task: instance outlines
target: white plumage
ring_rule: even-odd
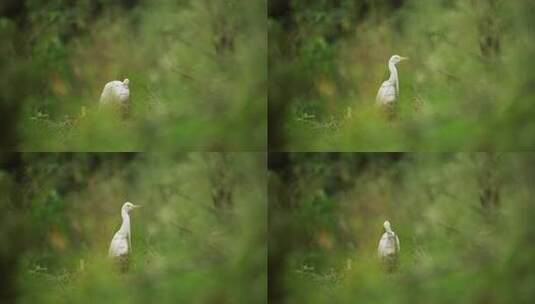
[[[378,249],[378,254],[389,270],[393,270],[397,265],[397,260],[400,250],[400,244],[398,236],[394,233],[392,229],[389,221],[385,221],[383,226],[385,230],[379,242]]]
[[[130,95],[129,84],[129,79],[126,79],[122,82],[117,80],[109,82],[105,85],[100,98],[100,105],[105,106],[112,105],[120,108],[126,111],[129,109],[130,105],[129,99]]]
[[[110,245],[108,253],[109,257],[116,258],[126,258],[131,251],[131,233],[130,214],[129,216],[130,211],[136,208],[141,207],[126,201],[123,205],[121,209],[122,223],[121,227],[114,235]]]
[[[396,66],[396,64],[404,60],[408,60],[408,58],[397,55],[393,55],[390,59],[388,63],[388,67],[390,72],[390,76],[388,80],[384,81],[379,89],[376,99],[377,103],[381,105],[389,105],[393,103],[399,94],[399,85],[398,72]]]

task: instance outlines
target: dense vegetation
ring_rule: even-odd
[[[501,153],[535,148],[535,81],[534,0],[359,0],[4,0],[0,4],[0,151],[148,151],[144,153],[0,153],[0,303],[266,303],[509,303],[535,303],[535,229],[531,222],[535,215],[535,153]],[[144,206],[132,212],[132,248],[129,271],[120,274],[106,255],[111,238],[121,223],[120,208],[126,200]],[[381,82],[388,77],[386,63],[393,53],[412,58],[399,65],[401,95],[389,116],[373,102]],[[127,118],[97,106],[105,82],[129,78],[132,108]],[[402,243],[398,269],[389,273],[382,270],[376,252],[384,221],[389,220]],[[282,153],[276,151],[467,151],[463,153]]]
[[[30,151],[131,151],[192,149],[213,150],[263,150],[266,145],[267,130],[266,103],[266,12],[264,0],[252,1],[230,0],[219,1],[163,0],[80,1],[58,0],[49,1],[10,0],[0,3],[0,112],[3,130],[2,144],[10,149]],[[130,80],[132,111],[130,119],[123,121],[99,111],[97,104],[104,85],[110,80],[122,80],[126,78]]]
[[[535,164],[535,155],[522,153],[490,154],[405,154],[296,153],[292,154],[270,154],[269,199],[269,291],[270,303],[528,303],[534,302],[535,258],[532,220],[535,216],[534,189],[535,176],[532,169]],[[382,271],[377,256],[378,241],[383,231],[382,224],[385,219],[389,219],[401,242],[401,255],[399,271],[389,274]]]
[[[270,149],[274,151],[356,151],[473,151],[524,149],[535,147],[534,98],[535,65],[532,56],[535,51],[533,1],[472,0],[435,1],[405,0],[355,1],[302,0],[282,1],[269,1],[268,38]],[[395,119],[389,120],[375,107],[375,99],[379,86],[388,77],[387,60],[394,54],[409,56],[410,61],[399,64],[400,90]]]
[[[265,156],[261,154],[239,153],[202,153],[163,155],[139,154],[11,154],[2,156],[0,174],[0,278],[2,303],[205,303],[263,303],[267,296],[266,241],[266,203]],[[106,257],[111,238],[121,224],[120,209],[126,200],[143,206],[131,213],[133,250],[128,273],[120,274]]]

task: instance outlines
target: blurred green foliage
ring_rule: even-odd
[[[144,303],[148,302],[169,303],[259,303],[265,301],[267,294],[266,201],[265,154],[243,153],[139,154],[76,154],[14,154],[3,157],[0,181],[2,217],[0,223],[0,261],[3,303],[93,303],[97,301],[113,303]],[[126,200],[143,206],[131,214],[132,228],[132,252],[129,272],[120,275],[107,258],[108,247],[112,237],[121,224],[120,209]],[[225,205],[219,203],[222,191],[227,193]]]
[[[535,114],[533,84],[535,80],[535,67],[532,55],[535,49],[532,12],[535,8],[530,0],[508,1],[495,0],[455,1],[385,0],[379,1],[312,1],[306,0],[270,1],[268,28],[269,38],[269,90],[270,150],[278,151],[474,151],[531,149],[535,146],[535,126],[531,117]],[[397,103],[395,120],[389,120],[376,108],[375,99],[379,87],[388,77],[387,61],[394,54],[410,57],[410,61],[398,65],[400,80],[400,96]]]
[[[282,154],[274,153],[270,155],[269,200],[269,303],[452,303],[531,303],[535,298],[533,287],[535,255],[531,220],[534,216],[533,191],[535,155],[530,153],[489,154],[485,153],[433,154],[300,153]],[[376,248],[383,231],[383,222],[388,219],[401,241],[400,269],[390,275],[382,271]]]
[[[193,149],[200,150],[264,150],[266,146],[267,129],[265,85],[267,80],[266,51],[266,16],[265,1],[226,0],[222,1],[205,0],[201,1],[179,0],[65,1],[27,1],[6,1],[0,8],[0,87],[1,105],[7,133],[4,145],[11,149],[30,151],[131,151]],[[98,101],[104,85],[110,80],[121,80],[130,78],[132,116],[126,122],[98,110]]]

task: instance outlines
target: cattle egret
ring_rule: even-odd
[[[105,85],[100,98],[100,106],[112,106],[121,110],[124,114],[128,114],[130,106],[129,98],[130,96],[129,83],[129,79],[126,79],[122,82],[117,80],[109,82]]]
[[[381,105],[391,105],[399,94],[399,82],[397,69],[396,64],[404,60],[408,60],[409,58],[397,55],[393,55],[390,59],[388,63],[388,67],[390,72],[390,76],[388,80],[384,81],[379,89],[376,99],[377,103]]]
[[[135,205],[129,202],[125,202],[121,209],[122,224],[119,230],[114,235],[109,247],[108,256],[115,259],[119,260],[122,264],[121,270],[126,270],[128,263],[128,254],[132,251],[131,242],[130,215],[129,216],[130,211],[141,206]]]
[[[392,231],[391,226],[389,221],[385,221],[383,226],[385,230],[379,242],[378,250],[378,254],[388,271],[394,270],[397,265],[397,261],[400,250],[400,244],[398,236]]]

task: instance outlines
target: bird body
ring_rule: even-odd
[[[117,80],[109,82],[105,85],[100,98],[99,102],[101,106],[113,106],[118,107],[124,111],[129,111],[130,103],[129,99],[130,95],[129,84],[129,79],[125,79],[124,81],[119,81]]]
[[[399,94],[399,83],[398,72],[396,66],[396,64],[404,60],[408,60],[408,58],[397,55],[393,55],[389,60],[388,67],[390,72],[390,76],[388,80],[384,81],[379,89],[376,99],[377,103],[381,105],[389,105],[393,103],[396,99]]]
[[[378,250],[378,254],[388,270],[393,270],[397,265],[397,260],[400,250],[400,244],[398,236],[392,231],[391,226],[389,221],[385,221],[383,226],[385,230],[379,242]]]
[[[396,86],[396,82],[392,82],[391,80],[387,80],[382,83],[382,84],[378,92],[377,98],[377,102],[382,105],[386,105],[391,103],[395,101],[397,93]]]
[[[123,204],[121,209],[122,223],[120,228],[114,235],[111,241],[108,252],[108,256],[111,258],[116,258],[127,261],[128,255],[132,250],[131,243],[131,232],[130,211],[136,208],[141,207],[128,202]]]

